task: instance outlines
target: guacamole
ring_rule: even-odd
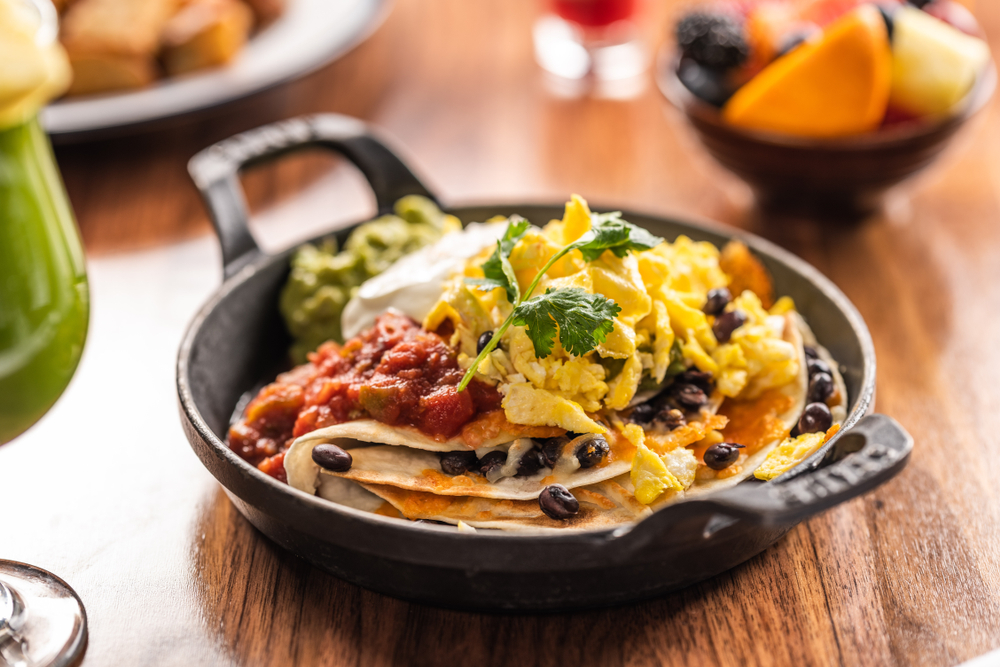
[[[317,245],[306,244],[297,251],[292,260],[292,272],[280,296],[280,310],[294,342],[290,353],[296,363],[304,362],[307,354],[329,339],[342,342],[341,315],[346,304],[364,281],[381,273],[403,256],[438,240],[444,233],[460,229],[461,225],[456,217],[444,214],[431,200],[411,194],[395,202],[395,215],[386,215],[361,225],[353,231],[340,252],[333,236]]]

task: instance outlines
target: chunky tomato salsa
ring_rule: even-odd
[[[437,334],[422,330],[417,322],[404,315],[390,311],[380,316],[373,327],[342,345],[330,341],[309,355],[309,362],[279,376],[275,382],[263,388],[247,407],[242,419],[229,429],[229,447],[239,455],[271,476],[284,480],[283,455],[295,438],[320,428],[356,419],[369,418],[394,426],[412,426],[430,436],[444,439],[455,435],[477,415],[499,409],[501,397],[494,387],[475,380],[461,394],[456,389],[465,372],[458,366],[455,354]]]

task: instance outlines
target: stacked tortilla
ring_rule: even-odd
[[[799,352],[799,373],[793,381],[777,390],[787,407],[776,417],[784,434],[762,444],[744,460],[738,473],[722,477],[708,475],[694,476],[683,491],[670,491],[661,495],[650,507],[637,501],[629,474],[636,445],[621,432],[629,420],[630,409],[603,415],[607,452],[597,464],[585,468],[576,454],[591,436],[564,435],[560,452],[538,471],[516,475],[524,457],[554,440],[545,429],[508,423],[493,436],[471,445],[460,436],[446,440],[433,439],[410,427],[390,426],[370,419],[350,421],[311,432],[297,439],[284,459],[289,485],[349,507],[416,520],[430,520],[475,527],[516,531],[585,530],[605,528],[634,522],[664,505],[729,486],[748,478],[795,425],[805,406],[808,382],[803,340],[815,345],[813,335],[798,315],[788,315],[785,337]],[[507,458],[487,476],[476,469],[449,475],[441,465],[444,452],[473,452],[480,461],[491,452],[503,452]],[[540,509],[539,495],[549,484],[563,485],[578,499],[580,512],[563,520],[553,519]],[[353,462],[349,470],[333,473],[313,461],[313,448],[328,442],[350,452]],[[703,435],[710,426],[722,400],[717,395],[697,414],[688,416],[690,431]],[[841,402],[833,408],[835,423],[843,421],[846,392],[841,377],[835,374]],[[748,425],[731,422],[721,433],[737,432]],[[645,426],[648,438],[658,436],[654,429],[663,427]],[[743,421],[751,422],[760,416],[749,413]],[[825,350],[820,353],[832,362]]]

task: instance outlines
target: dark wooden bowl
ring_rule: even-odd
[[[762,210],[791,210],[824,217],[860,217],[875,211],[885,191],[919,172],[934,161],[961,127],[990,101],[996,88],[997,74],[992,62],[951,116],[935,122],[913,122],[854,137],[831,139],[813,139],[739,129],[725,122],[717,108],[701,100],[688,90],[677,76],[677,58],[672,53],[662,52],[657,65],[657,80],[660,90],[672,105],[683,112],[694,128],[700,141],[717,161],[751,186]]]

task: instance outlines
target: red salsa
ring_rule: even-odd
[[[373,327],[342,345],[328,342],[309,355],[309,362],[279,376],[275,382],[263,388],[247,407],[243,419],[229,429],[229,447],[239,455],[273,477],[284,480],[283,456],[294,439],[313,430],[356,419],[371,418],[387,424],[412,426],[429,436],[444,439],[454,436],[479,414],[500,409],[501,397],[495,388],[475,380],[461,394],[456,389],[465,372],[458,366],[455,354],[438,334],[422,330],[417,322],[406,316],[391,311],[380,316]]]

